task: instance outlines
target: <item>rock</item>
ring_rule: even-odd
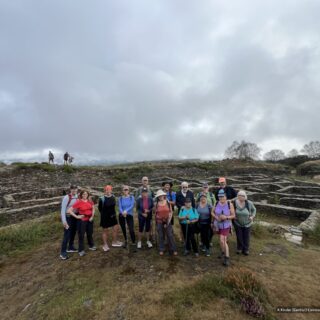
[[[300,245],[302,244],[302,236],[292,235],[294,234],[288,233],[284,233],[284,236],[286,239],[288,241],[295,244]]]

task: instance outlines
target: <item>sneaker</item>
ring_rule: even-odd
[[[148,248],[152,248],[153,246],[151,242],[149,241],[147,241],[147,244]]]
[[[185,256],[189,255],[189,251],[187,250],[185,250],[183,254]]]
[[[75,248],[73,247],[72,247],[66,250],[67,253],[74,253],[79,251]]]
[[[204,245],[201,245],[201,251],[204,252],[206,251],[206,249]]]
[[[69,257],[65,254],[60,254],[60,256],[59,256],[61,260],[67,260]]]
[[[210,257],[210,251],[211,250],[207,249],[205,255],[206,257]]]
[[[137,244],[137,249],[141,249],[142,248],[142,244],[141,241],[138,241]]]
[[[80,257],[83,257],[85,255],[85,251],[80,251],[79,254]]]
[[[249,251],[243,251],[243,253],[242,251],[243,255],[248,256],[249,255]]]
[[[90,249],[88,250],[95,251],[98,249],[94,246],[88,248]]]
[[[123,243],[119,241],[114,242],[112,243],[112,247],[122,247],[123,245]]]
[[[199,253],[195,253],[195,257],[199,257]]]
[[[160,256],[163,256],[164,254],[163,250],[162,252],[161,250],[159,253]]]
[[[106,244],[107,245],[103,245],[103,247],[102,247],[104,252],[108,252],[110,249],[108,245]]]

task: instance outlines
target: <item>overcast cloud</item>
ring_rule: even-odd
[[[57,153],[67,150],[82,159],[137,160],[186,157],[191,158],[222,157],[225,150],[234,140],[245,140],[256,143],[266,151],[278,147],[286,152],[293,148],[300,148],[310,140],[319,140],[320,62],[320,2],[316,0],[260,1],[239,0],[235,1],[138,0],[134,1],[110,0],[68,0],[0,0],[0,159],[21,158],[44,160],[49,149]]]

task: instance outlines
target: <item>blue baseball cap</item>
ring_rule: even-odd
[[[225,195],[225,191],[222,189],[220,189],[218,193],[218,197],[224,197]]]

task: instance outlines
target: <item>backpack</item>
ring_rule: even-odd
[[[245,207],[248,211],[250,214],[250,210],[249,201],[248,200],[245,200]],[[236,201],[234,199],[233,203],[235,211],[236,209]]]

